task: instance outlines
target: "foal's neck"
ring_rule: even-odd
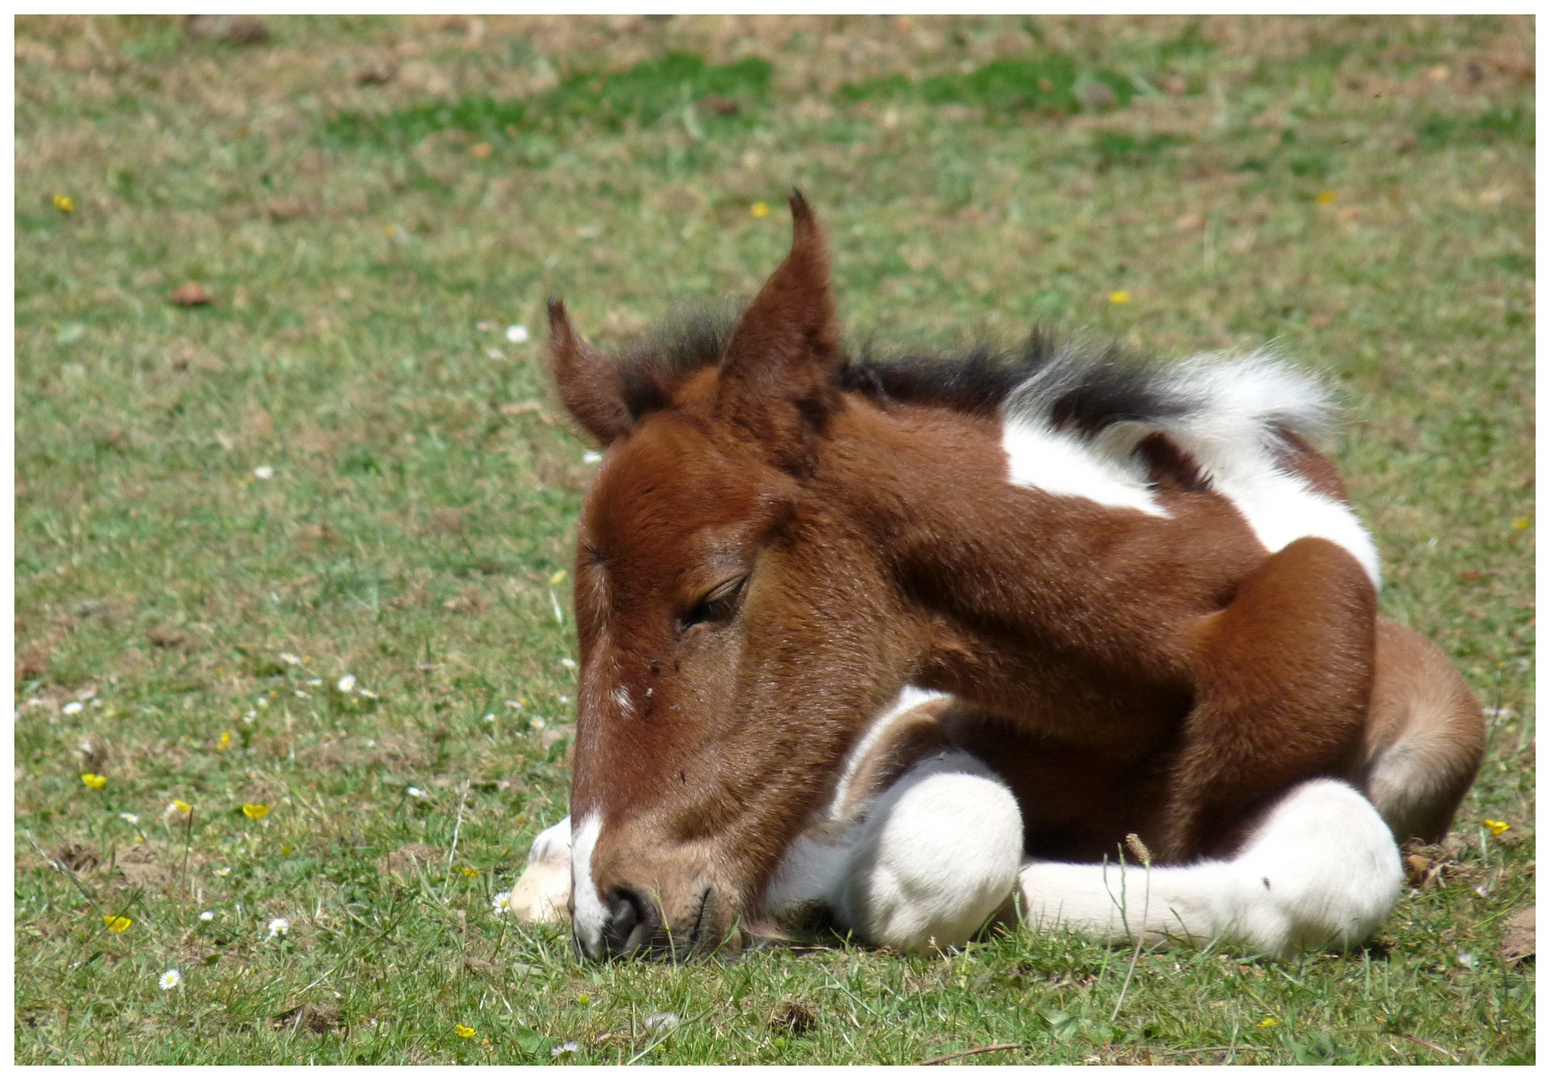
[[[1052,687],[1116,678],[1153,686],[1176,681],[1178,657],[1174,642],[1187,619],[1210,610],[1251,556],[1232,535],[1210,559],[1200,555],[1174,521],[1081,498],[1057,495],[1012,483],[999,417],[904,405],[886,410],[853,398],[832,423],[822,476],[881,574],[905,600],[907,617],[931,640],[920,666],[934,686],[957,693],[972,685],[982,699],[1026,694],[1033,681]]]

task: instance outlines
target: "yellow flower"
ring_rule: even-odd
[[[60,193],[54,193],[52,200],[54,206],[65,213],[73,212],[75,205],[73,198],[67,195]]]
[[[242,809],[243,813],[250,819],[255,821],[261,819],[269,813],[270,807],[265,804],[243,804]]]
[[[1526,517],[1522,517],[1514,520],[1512,524],[1515,530],[1524,530],[1528,528],[1531,523],[1530,519]]]
[[[133,921],[130,917],[121,915],[105,915],[104,918],[107,929],[114,934],[122,934],[131,926]]]
[[[472,1037],[477,1033],[475,1028],[458,1023],[455,1027],[456,1032],[459,1037],[467,1039]]]
[[[177,813],[186,814],[191,813],[193,806],[185,801],[180,799],[175,798],[170,805]]]
[[[550,584],[555,587],[565,580],[567,572],[562,569],[555,572],[550,579]]]
[[[770,213],[770,208],[768,204],[762,201],[753,203],[750,208],[750,212],[753,217],[762,219],[768,217]]]
[[[232,739],[229,731],[223,731],[220,736],[219,744],[219,748],[223,750],[230,748]]]
[[[457,867],[457,872],[470,877],[477,877],[480,872],[477,868],[470,866]]]
[[[1269,1028],[1278,1026],[1279,1022],[1276,1018],[1267,1017],[1259,1022],[1258,1026],[1262,1028]]]
[[[1500,835],[1512,827],[1508,822],[1498,820],[1484,819],[1483,824],[1490,830],[1493,835]]]
[[[1115,305],[1125,304],[1130,301],[1130,294],[1124,290],[1117,290],[1109,294],[1109,301]]]
[[[1327,205],[1335,201],[1338,197],[1338,192],[1331,189],[1320,190],[1316,197],[1316,201],[1321,205]]]
[[[107,777],[89,772],[81,774],[81,780],[87,787],[95,790],[104,787]]]

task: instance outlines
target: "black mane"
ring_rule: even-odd
[[[868,342],[855,356],[847,352],[836,367],[834,378],[839,390],[859,393],[885,407],[893,404],[934,405],[969,414],[995,414],[1008,407],[1045,414],[1056,427],[1068,427],[1090,436],[1117,422],[1152,421],[1178,416],[1189,409],[1166,385],[1164,364],[1130,355],[1114,344],[1097,346],[1059,339],[1043,328],[1036,328],[1020,348],[1006,349],[982,343],[958,354],[881,349]],[[696,372],[720,362],[742,307],[725,304],[677,312],[648,334],[627,345],[617,364],[624,401],[634,419],[669,406],[673,388]]]

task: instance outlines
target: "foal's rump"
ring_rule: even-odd
[[[1374,684],[1361,771],[1349,778],[1367,794],[1399,841],[1417,839],[1431,844],[1443,840],[1458,806],[1473,781],[1484,752],[1486,727],[1479,703],[1455,667],[1437,646],[1416,632],[1386,619],[1379,619]]]

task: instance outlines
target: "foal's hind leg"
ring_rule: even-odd
[[[1204,620],[1193,643],[1196,701],[1184,728],[1183,744],[1171,776],[1160,834],[1149,839],[1164,862],[1179,862],[1218,850],[1235,839],[1233,831],[1256,804],[1300,780],[1319,775],[1348,775],[1359,756],[1373,680],[1376,595],[1369,577],[1347,550],[1322,538],[1304,537],[1271,556],[1243,582],[1231,604]]]
[[[1280,957],[1302,950],[1357,946],[1388,919],[1404,881],[1399,852],[1384,820],[1365,798],[1341,780],[1319,779],[1298,784],[1276,802],[1252,831],[1243,849],[1228,859],[1146,868],[1136,865],[1029,862],[1018,875],[1024,918],[1034,930],[1065,926],[1111,941],[1179,942],[1199,946],[1232,943],[1257,953]]]

